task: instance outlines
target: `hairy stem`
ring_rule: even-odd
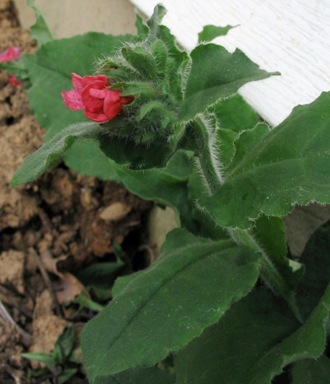
[[[221,171],[221,166],[216,149],[216,127],[212,126],[212,122],[205,116],[199,115],[194,126],[195,142],[198,156],[197,163],[200,172],[210,195],[216,194],[223,182],[223,177]],[[249,229],[245,230],[237,228],[229,228],[228,233],[236,244],[246,246],[253,249],[256,252],[261,255],[261,276],[267,286],[276,294],[285,299],[298,321],[302,322],[301,316],[297,305],[294,293],[292,289],[276,267],[272,261],[271,257],[267,253],[259,244]]]
[[[299,322],[303,323],[302,318],[299,310],[297,305],[296,300],[294,293],[291,288],[287,283],[284,277],[280,273],[265,250],[261,247],[253,235],[250,230],[244,230],[237,228],[236,229],[230,228],[228,231],[228,233],[231,237],[238,245],[242,245],[250,247],[262,256],[261,261],[261,278],[265,283],[275,294],[280,296],[285,299],[293,313]]]
[[[201,114],[196,120],[196,123],[194,127],[195,140],[195,144],[197,148],[198,156],[198,164],[205,184],[208,190],[210,195],[214,194],[220,187],[223,181],[221,167],[216,148],[217,144],[216,139],[216,128],[210,119],[206,116]]]

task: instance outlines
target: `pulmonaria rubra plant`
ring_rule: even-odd
[[[330,299],[328,250],[321,249],[294,259],[287,250],[283,217],[296,205],[305,205],[312,201],[330,204],[330,92],[322,93],[311,105],[297,106],[289,117],[277,127],[270,128],[236,92],[249,81],[262,80],[274,74],[262,70],[238,49],[231,53],[223,47],[209,42],[215,36],[227,33],[231,29],[208,26],[199,35],[199,44],[189,53],[182,49],[167,27],[161,24],[166,9],[159,5],[146,23],[137,17],[138,35],[117,37],[94,33],[62,40],[54,40],[46,33],[36,54],[23,56],[16,64],[16,73],[28,84],[31,107],[39,121],[47,130],[46,143],[27,159],[11,180],[12,187],[32,180],[61,162],[84,174],[122,182],[132,193],[175,210],[180,227],[167,236],[158,259],[148,269],[118,279],[112,290],[113,299],[105,309],[85,326],[81,336],[84,364],[90,383],[147,383],[207,384],[216,383],[245,384],[267,384],[286,367],[292,384],[301,383],[300,378],[318,372],[323,378],[312,384],[327,383],[330,364],[325,352]],[[69,90],[72,71],[73,90]]]
[[[121,91],[109,89],[110,84],[106,76],[102,75],[94,76],[86,76],[82,77],[74,73],[72,75],[72,84],[75,89],[68,91],[63,91],[62,96],[66,106],[70,109],[75,110],[79,110],[83,109],[87,118],[96,122],[105,122],[111,120],[120,113],[123,105],[130,103],[133,99],[129,97],[121,97]]]

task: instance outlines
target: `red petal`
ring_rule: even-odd
[[[62,93],[61,94],[65,104],[69,109],[74,110],[80,110],[84,108],[84,105],[82,101],[80,93],[76,90],[71,90],[69,91],[62,91]]]
[[[72,81],[71,79],[72,84],[75,89],[76,90],[80,93],[82,90],[84,86],[83,82],[83,78],[75,73],[72,73],[71,77]]]
[[[14,60],[19,58],[21,55],[20,49],[17,47],[9,47],[9,48],[1,53],[0,54],[0,62],[5,62]]]
[[[94,113],[90,111],[86,110],[85,109],[85,114],[87,118],[93,121],[98,122],[105,122],[109,120],[109,119],[105,114],[101,113]]]
[[[94,92],[98,90],[105,91],[104,89],[104,85],[100,82],[95,82],[92,84],[90,84],[84,87],[83,91],[81,93],[82,103],[84,104],[85,108],[86,109],[87,109],[91,112],[102,112],[103,110],[103,97],[102,99],[94,97],[91,93],[92,88]]]
[[[111,120],[121,112],[120,95],[121,91],[107,90],[107,95],[104,101],[104,105],[103,107],[105,115],[108,117],[108,120]]]
[[[89,91],[90,96],[91,96],[98,99],[105,99],[105,98],[107,94],[107,90],[105,89],[99,89],[91,88]]]
[[[91,85],[99,84],[100,86],[99,88],[101,89],[106,87],[109,85],[107,77],[104,75],[99,75],[97,76],[84,76],[83,79],[84,86]],[[92,88],[98,88],[96,86]]]

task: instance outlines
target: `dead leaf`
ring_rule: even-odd
[[[81,282],[72,274],[68,272],[61,273],[61,279],[56,286],[56,296],[59,303],[63,303],[71,301],[78,296],[83,292],[89,297],[90,296],[88,292]]]
[[[61,256],[55,259],[48,250],[41,253],[40,257],[46,270],[51,273],[59,277],[60,280],[54,284],[55,291],[58,302],[62,304],[62,303],[71,301],[81,293],[84,292],[89,298],[89,293],[83,285],[74,275],[69,272],[59,272],[57,269],[57,264],[61,261],[67,260],[68,256]]]
[[[115,202],[101,210],[99,216],[102,220],[107,221],[113,221],[115,222],[121,220],[125,217],[132,209],[133,208],[127,205],[122,202]]]

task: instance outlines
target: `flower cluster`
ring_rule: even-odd
[[[21,52],[19,48],[17,47],[9,47],[9,48],[1,53],[0,54],[0,62],[6,62],[15,60],[21,57]],[[9,83],[15,87],[20,85],[21,84],[13,74],[9,74]]]
[[[108,89],[111,85],[105,75],[87,76],[82,77],[74,73],[72,75],[72,84],[74,88],[73,90],[65,91],[62,92],[62,97],[66,106],[70,109],[75,110],[84,110],[86,117],[91,120],[97,122],[105,122],[111,120],[120,113],[123,105],[131,103],[133,99],[132,97],[121,97],[121,91]]]

